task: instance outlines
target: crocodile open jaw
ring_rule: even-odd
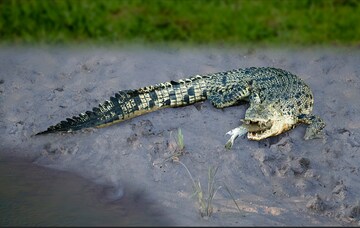
[[[248,130],[248,133],[250,137],[253,137],[258,136],[264,133],[268,130],[270,130],[273,124],[271,120],[265,121],[259,121],[247,120],[243,120],[243,124],[242,126]]]

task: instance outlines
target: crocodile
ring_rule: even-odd
[[[225,145],[228,150],[232,147],[236,138],[247,134],[247,138],[251,140],[260,140],[280,134],[294,128],[300,124],[307,124],[304,140],[323,137],[322,131],[326,123],[318,116],[312,114],[314,102],[313,94],[309,86],[299,77],[283,69],[268,67],[250,67],[221,72],[194,76],[183,79],[161,83],[132,90],[121,90],[97,107],[73,117],[69,118],[38,133],[36,135],[58,132],[70,132],[86,128],[98,128],[107,126],[133,118],[137,116],[167,107],[179,107],[193,104],[208,99],[215,108],[223,108],[248,102],[249,106],[245,113],[245,117],[241,120],[242,124],[226,133],[231,136]]]

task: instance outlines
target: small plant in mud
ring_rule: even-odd
[[[166,158],[162,160],[162,161],[158,163],[154,163],[154,165],[158,165],[159,164],[161,165],[170,160],[174,162],[175,162],[179,161],[179,157],[187,152],[185,152],[184,138],[182,132],[180,128],[178,128],[177,133],[177,137],[175,137],[172,135],[173,131],[170,132],[170,140],[168,141],[168,145],[169,153],[166,153]]]
[[[218,167],[209,167],[208,172],[208,184],[207,191],[205,194],[201,186],[201,184],[199,180],[195,181],[192,175],[186,165],[180,161],[176,161],[179,163],[184,167],[189,175],[190,179],[192,180],[192,184],[194,192],[192,195],[192,197],[196,196],[200,214],[202,217],[207,218],[211,216],[213,212],[213,200],[217,192],[222,186],[215,187],[215,176],[218,170]],[[230,195],[236,206],[239,211],[240,212],[241,212],[239,207],[229,189],[225,184],[225,189]]]
[[[184,144],[184,140],[183,135],[181,129],[182,128],[178,128],[177,141],[178,149],[181,151],[183,151],[185,147]]]
[[[185,153],[185,149],[184,138],[180,127],[177,131],[177,136],[174,140],[177,146],[171,146],[173,152],[169,157],[165,159],[162,163],[164,163],[169,160],[171,160],[180,164],[185,168],[192,182],[192,185],[194,192],[191,197],[197,197],[197,202],[199,206],[199,212],[202,217],[207,218],[211,216],[213,212],[213,200],[218,190],[224,186],[225,189],[229,194],[236,206],[239,212],[242,213],[238,205],[230,191],[230,190],[225,184],[216,187],[215,181],[215,177],[219,167],[209,167],[208,172],[208,179],[207,190],[205,193],[199,180],[195,181],[191,173],[184,163],[180,161],[179,157]],[[172,132],[170,132],[170,138],[172,138]]]
[[[196,196],[198,201],[197,201],[199,205],[199,210],[202,217],[210,217],[213,211],[212,203],[214,196],[215,198],[216,192],[222,187],[220,186],[216,188],[215,187],[215,176],[218,169],[218,167],[214,168],[213,167],[209,167],[208,174],[208,184],[207,195],[206,197],[204,193],[199,180],[195,181],[192,175],[186,165],[180,161],[176,161],[179,163],[185,168],[188,173],[190,178],[192,181],[192,185],[194,190],[193,197]]]
[[[183,155],[185,152],[184,138],[182,133],[181,128],[178,128],[177,135],[177,139],[174,139],[176,143],[176,146],[173,153],[172,152],[171,156],[164,160],[164,162],[170,159],[173,161],[179,161],[179,156]],[[170,139],[172,136],[172,132],[170,132]]]
[[[205,197],[199,180],[193,184],[194,192],[195,190],[194,195],[196,195],[198,200],[199,207],[200,213],[202,217],[210,217],[213,211],[212,203],[213,199],[214,198],[216,193],[221,187],[222,186],[215,188],[215,176],[218,169],[218,168],[209,167],[208,174],[208,182],[207,197]]]

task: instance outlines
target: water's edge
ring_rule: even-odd
[[[170,221],[166,218],[158,207],[135,190],[127,187],[125,188],[116,189],[112,186],[105,186],[99,185],[69,172],[45,168],[32,163],[26,159],[4,156],[0,154],[0,226],[132,226],[136,225],[140,226],[149,225],[156,226],[167,225],[171,225]]]

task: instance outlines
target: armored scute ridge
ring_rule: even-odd
[[[211,74],[194,76],[189,78],[157,84],[153,86],[144,87],[136,90],[128,90],[120,91],[108,100],[89,111],[60,122],[37,135],[58,132],[70,132],[85,128],[95,127],[99,128],[130,119],[137,116],[163,108],[184,106],[208,99],[217,108],[223,108],[238,104],[241,101],[248,101],[250,105],[245,114],[242,125],[228,132],[231,137],[225,146],[231,148],[235,139],[239,136],[247,133],[247,137],[252,140],[258,140],[277,135],[295,127],[297,124],[304,123],[309,125],[304,138],[309,139],[321,136],[321,132],[325,125],[321,118],[311,114],[314,102],[311,90],[300,78],[284,70],[273,68],[252,68],[239,69]]]

